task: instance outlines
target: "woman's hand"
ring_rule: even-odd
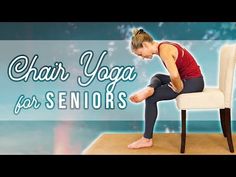
[[[174,92],[179,93],[183,90],[183,88],[179,91],[173,84],[171,81],[168,85]]]

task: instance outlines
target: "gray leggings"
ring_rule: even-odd
[[[153,135],[153,130],[157,115],[158,112],[156,103],[159,101],[166,100],[170,100],[176,98],[179,94],[184,93],[199,92],[203,91],[204,87],[204,81],[203,77],[194,78],[186,80],[182,80],[184,85],[184,86],[183,90],[179,93],[174,92],[168,85],[169,81],[171,83],[170,76],[162,74],[156,74],[151,78],[151,82],[148,86],[154,88],[154,92],[152,96],[148,97],[145,101],[145,128],[144,137],[147,138],[151,139]]]

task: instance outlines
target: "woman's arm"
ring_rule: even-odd
[[[170,78],[173,85],[178,93],[182,91],[183,87],[183,83],[180,77],[177,67],[175,63],[175,59],[178,55],[178,50],[173,46],[163,44],[161,47],[161,49],[160,56],[162,60],[163,60],[170,75]]]

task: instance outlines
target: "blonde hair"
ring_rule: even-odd
[[[132,34],[131,43],[132,50],[135,50],[144,46],[141,44],[144,42],[153,42],[153,38],[147,33],[142,29],[138,29],[136,28],[132,30]]]

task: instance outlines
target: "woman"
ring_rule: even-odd
[[[158,55],[162,61],[169,73],[169,75],[159,74],[154,75],[151,79],[150,83],[147,87],[131,96],[130,99],[133,103],[138,103],[145,100],[145,131],[143,136],[138,140],[128,145],[128,148],[134,149],[146,147],[151,147],[153,144],[152,138],[153,136],[153,130],[157,115],[158,112],[156,103],[163,100],[170,100],[176,98],[179,94],[184,93],[199,92],[203,91],[204,87],[204,80],[200,68],[197,63],[194,57],[184,48],[180,45],[176,43],[167,41],[158,43],[157,41],[154,41],[152,37],[146,32],[142,29],[136,30],[135,29],[133,33],[131,44],[132,52],[146,60],[152,59],[153,55]]]

